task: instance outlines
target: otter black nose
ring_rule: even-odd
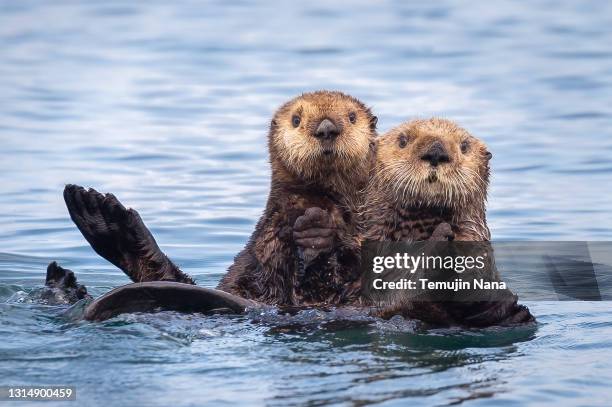
[[[324,119],[318,126],[315,132],[315,137],[322,139],[328,140],[336,138],[339,134],[339,129],[332,121],[328,119]]]
[[[429,148],[420,158],[425,161],[428,161],[431,165],[435,167],[440,163],[449,162],[450,160],[449,156],[443,145],[438,141],[434,142]]]

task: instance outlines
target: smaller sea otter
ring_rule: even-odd
[[[405,123],[391,130],[379,138],[375,171],[367,190],[363,216],[367,240],[416,241],[442,237],[451,237],[456,240],[477,241],[488,241],[491,235],[486,222],[485,207],[489,177],[489,161],[492,156],[483,143],[449,120],[433,118],[428,120],[417,120]]]
[[[485,206],[489,181],[489,162],[492,156],[483,142],[449,120],[434,118],[427,120],[417,120],[404,123],[378,138],[377,155],[374,173],[367,188],[366,199],[362,212],[365,241],[462,241],[489,242],[490,234],[486,220]],[[387,317],[397,313],[439,324],[452,324],[476,326],[530,322],[533,318],[526,307],[517,305],[517,296],[506,290],[498,299],[489,301],[414,302],[409,298],[396,297],[383,305],[380,315]],[[490,280],[497,280],[498,276],[491,254],[484,276]],[[489,243],[474,244],[466,250],[475,250],[477,246],[492,252]]]

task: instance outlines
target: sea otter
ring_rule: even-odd
[[[356,211],[362,200],[361,190],[366,186],[373,161],[377,119],[365,105],[355,98],[339,92],[320,91],[304,94],[284,104],[275,114],[269,129],[268,142],[272,172],[271,188],[266,208],[251,238],[220,283],[218,288],[244,297],[266,303],[283,305],[340,304],[352,301],[357,294],[356,285],[359,279],[359,246]]]
[[[376,161],[374,172],[366,190],[365,201],[361,211],[364,241],[414,242],[419,241],[461,241],[480,242],[461,246],[459,250],[490,252],[484,278],[498,280],[490,245],[490,233],[486,220],[486,201],[489,182],[489,163],[492,156],[483,142],[449,120],[433,118],[426,120],[415,120],[402,124],[379,137],[377,144]],[[398,314],[439,324],[481,326],[530,322],[533,318],[526,307],[517,304],[517,297],[509,291],[505,291],[492,301],[454,301],[444,302],[432,301],[416,302],[405,296],[396,296],[382,305],[378,315],[387,317]],[[439,250],[440,246],[430,245],[431,250]],[[458,243],[451,249],[457,250]]]
[[[354,97],[339,92],[317,91],[296,97],[279,108],[272,119],[268,134],[268,143],[272,172],[271,189],[265,210],[245,248],[237,256],[218,286],[220,290],[260,303],[286,305],[341,304],[354,300],[358,294],[359,266],[359,245],[356,210],[361,204],[361,190],[366,186],[373,161],[377,119],[365,105]],[[194,284],[194,280],[179,269],[162,251],[136,211],[124,207],[115,196],[69,184],[64,191],[65,201],[72,219],[96,252],[121,269],[135,282],[170,281]]]

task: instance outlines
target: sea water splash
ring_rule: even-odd
[[[60,195],[65,183],[76,183],[115,193],[126,205],[137,208],[164,251],[203,286],[214,287],[250,234],[264,206],[269,186],[265,133],[274,108],[302,91],[331,87],[356,95],[375,110],[382,132],[409,118],[436,115],[454,119],[488,144],[494,155],[488,217],[494,240],[612,240],[612,195],[605,186],[612,184],[612,102],[612,4],[607,2],[426,2],[221,2],[26,1],[0,1],[0,344],[0,384],[66,384],[76,386],[79,405],[263,405],[296,406],[381,404],[386,405],[496,404],[609,404],[612,311],[606,302],[527,302],[539,322],[536,331],[420,331],[408,321],[367,321],[327,327],[326,315],[271,316],[259,321],[250,316],[206,316],[169,313],[123,315],[99,324],[66,317],[66,307],[18,301],[43,285],[45,268],[52,259],[74,271],[95,298],[129,280],[92,251],[68,217]]]

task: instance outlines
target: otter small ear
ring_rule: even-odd
[[[373,130],[375,130],[377,125],[378,120],[377,116],[372,116],[372,118],[370,120],[370,128]]]
[[[485,153],[485,158],[487,161],[491,160],[492,156],[493,156],[491,152],[487,151]]]
[[[271,128],[275,128],[277,125],[277,124],[276,120],[272,119],[274,120],[271,120],[270,126]]]

